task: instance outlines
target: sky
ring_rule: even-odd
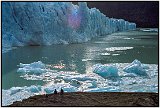
[[[97,8],[108,17],[112,18],[111,17],[119,19],[124,19],[131,22],[135,22],[137,25],[137,27],[147,27],[145,28],[152,27],[158,27],[159,25],[159,2],[157,1],[152,2],[147,1],[135,2],[136,1],[132,2],[116,1],[112,2],[114,1],[110,2],[87,2],[87,4],[89,8],[93,8],[93,7]]]

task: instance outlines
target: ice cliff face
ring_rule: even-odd
[[[94,37],[109,34],[114,32],[127,30],[131,30],[136,28],[136,24],[135,23],[131,23],[122,19],[118,19],[110,18],[107,17],[97,9],[95,8],[91,8],[90,10],[87,6],[87,3],[83,2],[78,3],[78,5],[74,5],[70,2],[2,2],[2,46],[5,47],[17,46],[32,45],[48,45],[57,44],[64,43],[62,44],[72,43],[85,42],[89,40]]]

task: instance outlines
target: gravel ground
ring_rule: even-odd
[[[34,96],[24,100],[21,102],[15,102],[11,105],[8,106],[159,106],[159,97],[158,93],[134,93],[116,92],[75,92],[73,93],[65,93],[61,95],[62,94],[54,94],[40,95]]]

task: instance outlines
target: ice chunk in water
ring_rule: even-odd
[[[103,88],[96,88],[85,90],[83,91],[86,92],[116,92],[121,91],[117,88],[119,87],[105,87]]]
[[[77,92],[78,89],[77,88],[72,86],[67,86],[69,87],[65,87],[63,88],[64,92]]]
[[[20,66],[21,68],[26,67],[39,68],[43,68],[41,69],[45,68],[45,64],[40,61],[36,62],[34,62],[30,64],[26,64],[20,63]]]
[[[37,93],[40,91],[41,91],[41,86],[37,86],[33,85],[31,86],[26,88],[26,89],[28,92]]]
[[[82,84],[77,80],[75,79],[72,79],[70,84],[73,86],[78,87]]]
[[[16,94],[16,93],[21,91],[23,89],[20,87],[13,87],[9,90],[11,91],[10,95]]]
[[[70,80],[75,79],[79,81],[93,80],[98,80],[92,75],[82,74],[78,75],[64,77],[62,78],[66,81],[72,81]]]
[[[97,82],[96,81],[93,81],[89,83],[92,84],[87,88],[96,88],[97,86]]]
[[[139,61],[136,59],[129,65],[127,66],[122,70],[128,73],[134,73],[140,75],[147,75],[146,70],[148,67],[144,65]]]
[[[50,94],[54,92],[55,88],[47,87],[49,88],[45,88],[44,91],[48,94]]]
[[[21,67],[16,71],[19,72],[28,72],[41,73],[46,72],[45,65],[45,64],[40,61],[36,62],[34,62],[30,64],[23,64],[21,62],[19,66]]]
[[[118,76],[118,71],[117,67],[110,65],[112,66],[106,66],[101,64],[97,64],[93,66],[93,72],[103,77],[107,77]]]

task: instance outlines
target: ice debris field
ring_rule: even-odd
[[[132,30],[136,29],[136,24],[123,20],[125,19],[120,19],[110,18],[105,15],[98,10],[99,9],[93,8],[89,9],[86,2],[79,2],[78,5],[75,5],[70,2],[3,2],[2,5],[2,48],[3,52],[8,51],[13,47],[19,46],[34,45],[44,45],[63,44],[76,43],[85,42],[95,37],[101,36],[113,33],[120,31]]]
[[[7,90],[2,89],[2,105],[8,105],[14,102],[15,101],[20,101],[31,96],[41,94],[48,94],[53,93],[56,88],[59,92],[62,87],[65,93],[66,92],[158,92],[158,65],[152,64],[144,64],[137,60],[135,60],[131,63],[125,63],[103,64],[97,64],[93,65],[92,70],[91,72],[85,74],[81,74],[77,72],[73,71],[59,71],[52,68],[52,70],[50,64],[45,64],[40,61],[27,64],[20,63],[18,66],[17,72],[22,73],[20,77],[21,77],[27,80],[42,80],[46,82],[48,83],[44,85],[43,86],[39,85],[32,85],[28,87],[27,86],[21,87],[13,87]]]

